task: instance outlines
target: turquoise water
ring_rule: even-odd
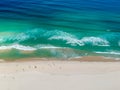
[[[25,0],[1,0],[0,3],[0,58],[5,59],[31,58],[32,57],[42,57],[49,58],[47,57],[56,58],[73,58],[77,57],[93,55],[94,56],[102,56],[120,58],[120,1],[118,0],[83,0]]]

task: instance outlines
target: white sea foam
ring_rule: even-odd
[[[83,46],[85,44],[83,43],[76,38],[75,36],[65,32],[61,31],[56,31],[56,33],[48,39],[51,40],[60,40],[67,41],[66,44],[70,44],[74,46],[78,45]]]
[[[56,32],[58,33],[49,38],[49,40],[61,40],[66,41],[66,44],[71,44],[73,46],[80,45],[78,46],[83,46],[87,44],[90,44],[96,46],[109,46],[109,42],[106,40],[99,37],[92,37],[94,36],[90,37],[84,37],[80,39],[79,39],[75,36],[65,32],[59,31],[60,32]]]
[[[78,46],[83,46],[84,44],[84,43],[77,39],[73,37],[69,36],[53,36],[48,39],[50,40],[60,40],[67,41],[66,44],[71,44],[73,46],[80,45]]]
[[[4,46],[0,46],[0,50],[15,49],[27,51],[33,51],[37,49],[29,46],[25,46],[17,44],[13,44],[15,45]]]
[[[1,44],[2,43],[8,41],[14,41],[18,42],[23,41],[29,38],[29,35],[27,35],[24,33],[17,33],[19,34],[13,33],[9,33],[11,34],[7,34],[3,36],[1,34],[0,39]]]
[[[66,44],[71,44],[69,45],[75,46],[80,45],[78,46],[83,46],[87,44],[93,45],[96,46],[109,46],[109,43],[106,39],[98,37],[91,36],[89,37],[78,38],[78,37],[72,34],[58,30],[52,30],[52,31],[41,29],[37,28],[39,29],[34,29],[32,30],[19,33],[11,33],[7,35],[8,34],[1,36],[0,37],[0,42],[2,43],[7,41],[11,41],[15,43],[19,43],[19,42],[27,40],[32,38],[35,39],[41,37],[43,37],[47,39],[48,37],[48,40],[62,40],[66,42]]]
[[[43,32],[42,28],[41,30],[39,29],[34,29],[32,30],[27,30],[24,32],[18,32],[20,33],[16,32],[18,33],[13,32],[4,34],[5,35],[0,35],[0,43],[2,43],[8,41],[13,41],[17,43],[23,41],[27,40],[31,38],[34,38],[35,39],[40,35],[39,32]]]
[[[94,53],[103,54],[107,54],[116,55],[120,55],[120,52],[116,52],[110,51],[112,52],[96,52]]]
[[[57,49],[57,48],[61,48],[61,47],[52,46],[52,45],[45,45],[45,44],[40,44],[32,47],[31,46],[24,46],[19,44],[8,45],[8,46],[0,46],[0,50],[8,50],[8,49],[18,49],[18,50],[24,50],[24,51],[34,51],[34,50],[38,50],[38,49]],[[63,47],[62,48],[63,48]]]
[[[99,37],[85,37],[80,40],[80,41],[84,43],[90,43],[95,46],[109,46],[109,42],[106,40]]]

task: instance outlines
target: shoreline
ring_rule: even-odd
[[[11,60],[8,60],[0,59],[0,63],[5,62],[23,62],[36,61],[74,61],[87,62],[120,62],[120,58],[116,58],[118,59],[110,57],[98,56],[82,56],[84,57],[70,58],[66,58],[68,59],[63,58],[59,59],[61,58],[37,58],[39,57],[33,58],[24,58],[13,60],[9,59]]]

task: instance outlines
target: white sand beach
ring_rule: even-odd
[[[120,90],[120,62],[89,62],[71,61],[38,61],[30,60],[32,61],[12,62],[1,62],[0,65],[0,90]]]

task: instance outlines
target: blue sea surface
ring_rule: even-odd
[[[5,59],[31,58],[35,57],[54,58],[72,58],[86,56],[103,56],[116,58],[120,58],[120,0],[0,0],[0,58]]]

